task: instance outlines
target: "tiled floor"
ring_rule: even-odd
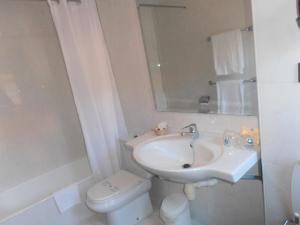
[[[158,213],[154,213],[149,217],[147,218],[138,225],[163,225],[162,221],[160,220],[159,215]]]
[[[136,225],[164,225],[164,224],[159,217],[159,215],[158,211],[157,211],[140,223]],[[107,225],[104,219],[98,216],[94,216],[90,218],[84,221],[83,221],[79,224],[76,225]],[[200,225],[200,224],[194,221],[192,221],[192,225]]]
[[[82,221],[78,224],[75,225],[106,225],[105,219],[104,221],[103,219],[96,216],[92,216],[94,217],[91,217]]]
[[[159,218],[159,217],[158,213],[154,213],[149,217],[145,219],[145,220],[138,224],[139,225],[163,225],[163,224]],[[97,216],[93,216],[93,217],[86,219],[88,220],[83,221],[79,224],[76,225],[106,225],[105,219],[102,218]]]

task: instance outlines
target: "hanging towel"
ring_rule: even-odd
[[[217,75],[241,74],[243,74],[245,65],[242,35],[240,30],[235,30],[212,36],[211,40],[212,40],[213,53],[214,59],[215,70]]]
[[[247,82],[243,84],[243,91],[242,96],[244,104],[244,108],[242,113],[246,115],[257,115],[258,113],[258,102],[257,91],[257,87],[255,82]]]
[[[217,87],[218,107],[218,113],[235,114],[240,114],[243,112],[244,104],[243,100],[244,86],[243,81],[239,80],[224,80],[220,81],[217,81]]]

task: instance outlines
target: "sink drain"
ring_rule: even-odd
[[[192,167],[192,165],[190,164],[183,164],[182,167],[186,169]]]

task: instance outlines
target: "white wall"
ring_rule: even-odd
[[[226,129],[239,130],[241,126],[258,127],[257,120],[255,117],[247,117],[215,115],[176,113],[160,113],[155,111],[154,106],[146,60],[136,6],[134,0],[97,0],[100,17],[106,38],[118,87],[128,129],[132,134],[141,133],[154,127],[156,123],[162,120],[167,120],[173,130],[179,129],[188,123],[197,122],[200,131],[209,131],[222,133]],[[263,212],[262,183],[243,181],[233,187],[230,185],[222,184],[209,190],[205,189],[197,191],[197,200],[192,203],[192,209],[193,217],[205,225],[211,221],[216,224],[247,224],[252,225],[253,223],[262,225],[264,220]],[[166,195],[175,191],[182,191],[182,186],[156,180],[154,180],[152,192],[153,199],[157,204]],[[235,215],[239,212],[239,216]]]
[[[300,100],[300,85],[297,81],[297,63],[300,62],[300,31],[295,22],[296,16],[296,1],[286,0],[253,0],[253,7],[255,31],[257,74],[259,89],[260,123],[262,142],[262,153],[264,177],[264,189],[267,225],[279,225],[286,217],[292,213],[290,198],[290,187],[292,167],[294,163],[300,161],[300,140],[299,136],[300,132],[300,108],[299,104]]]

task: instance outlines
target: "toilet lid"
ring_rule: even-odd
[[[135,189],[139,186],[143,184],[146,180],[139,177],[126,171],[122,170],[121,170],[114,175],[102,181],[94,186],[90,189],[88,190],[87,195],[88,199],[91,201],[95,202],[99,202],[103,201],[107,199],[113,199],[135,188]]]
[[[300,163],[299,163],[295,165],[293,171],[292,180],[291,189],[292,205],[294,213],[300,213]]]

